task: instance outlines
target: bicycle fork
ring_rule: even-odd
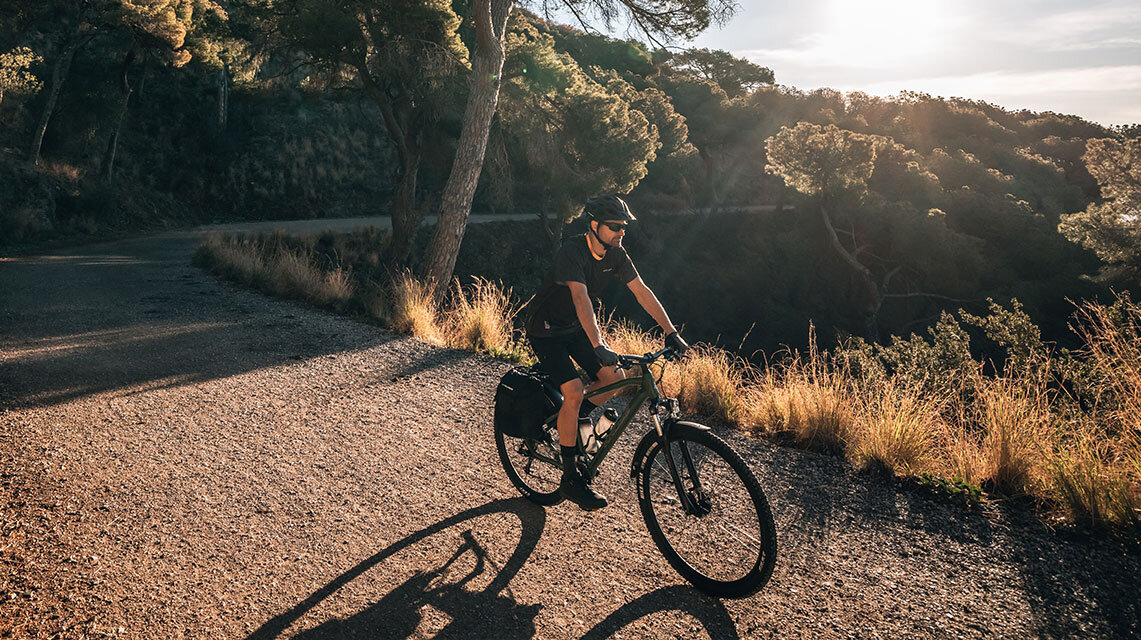
[[[664,430],[660,417],[654,414],[653,418],[670,473],[684,513],[700,517],[710,513],[709,499],[705,496],[690,451],[684,440],[679,441],[679,448],[686,471],[692,483],[692,487],[687,490],[682,475],[674,458],[669,433],[669,424]]]

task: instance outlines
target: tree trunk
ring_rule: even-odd
[[[220,133],[226,131],[228,116],[228,104],[229,80],[227,67],[223,66],[218,73],[217,79],[218,85],[218,97],[216,123],[217,128]]]
[[[49,122],[53,113],[64,83],[69,73],[70,67],[75,54],[89,38],[76,34],[68,40],[53,66],[52,76],[45,104],[38,124],[35,130],[29,153],[29,162],[34,166],[38,166],[43,139]]]
[[[419,168],[422,156],[422,136],[413,130],[412,118],[407,110],[412,107],[405,102],[399,115],[393,106],[393,102],[389,95],[370,73],[365,59],[361,58],[354,63],[361,81],[369,95],[380,110],[387,131],[397,153],[399,162],[396,172],[397,189],[394,196],[391,212],[393,235],[389,253],[386,262],[390,268],[396,268],[405,264],[411,249],[415,233],[421,222],[423,213],[416,204],[416,189]]]
[[[422,219],[422,213],[417,206],[416,191],[421,154],[420,144],[414,140],[411,144],[407,144],[403,155],[400,179],[394,197],[391,219],[393,231],[392,242],[387,262],[390,267],[396,268],[406,264],[416,232]]]
[[[878,340],[878,314],[882,305],[883,295],[870,270],[841,244],[832,224],[825,204],[821,203],[820,208],[821,218],[829,238],[830,245],[833,250],[851,269],[860,281],[862,290],[861,295],[858,299],[857,310],[860,314],[864,324],[865,338],[874,341]]]
[[[103,159],[100,174],[102,179],[108,184],[112,182],[114,161],[117,148],[117,143],[127,112],[132,91],[129,79],[129,71],[136,55],[136,51],[133,47],[126,55],[120,71],[120,80],[121,100],[116,120],[113,127]]]
[[[442,299],[452,275],[482,167],[493,116],[496,110],[505,51],[504,41],[506,21],[513,4],[513,0],[477,0],[472,6],[477,38],[477,43],[472,66],[472,85],[464,115],[462,131],[452,169],[443,193],[436,229],[427,252],[425,277],[434,287],[437,300]]]

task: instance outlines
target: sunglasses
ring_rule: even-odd
[[[628,225],[623,223],[601,222],[601,224],[607,227],[613,232],[618,232],[627,229]]]

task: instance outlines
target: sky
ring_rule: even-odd
[[[1008,108],[1073,114],[1105,125],[1141,123],[1141,1],[1089,0],[738,0],[739,12],[722,28],[712,27],[687,46],[726,50],[773,70],[778,84],[805,90],[827,87],[842,91],[860,91],[885,97],[906,89],[940,96],[979,99]]]

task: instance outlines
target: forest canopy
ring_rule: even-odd
[[[1108,296],[1110,289],[1136,289],[1141,279],[1141,127],[1107,128],[1071,115],[1011,110],[983,101],[908,93],[887,97],[780,86],[775,71],[727,52],[605,36],[592,29],[546,21],[538,4],[514,9],[506,23],[498,99],[472,207],[476,213],[533,212],[546,222],[502,244],[536,256],[532,264],[512,264],[511,253],[490,249],[477,266],[460,260],[459,268],[506,281],[524,295],[587,198],[601,192],[626,193],[644,224],[629,236],[630,250],[650,284],[697,338],[761,348],[804,342],[810,322],[826,337],[848,334],[879,340],[924,329],[948,309],[986,310],[987,299],[1018,299],[1051,340],[1063,336],[1074,301]],[[395,231],[382,249],[384,268],[422,268],[422,216],[437,210],[459,143],[479,39],[467,0],[49,0],[42,3],[0,2],[0,246],[54,237],[228,220],[392,214]],[[689,36],[726,15],[726,4],[686,1],[666,5],[687,13],[656,27],[661,37]],[[570,2],[613,21],[637,19],[637,2]]]

